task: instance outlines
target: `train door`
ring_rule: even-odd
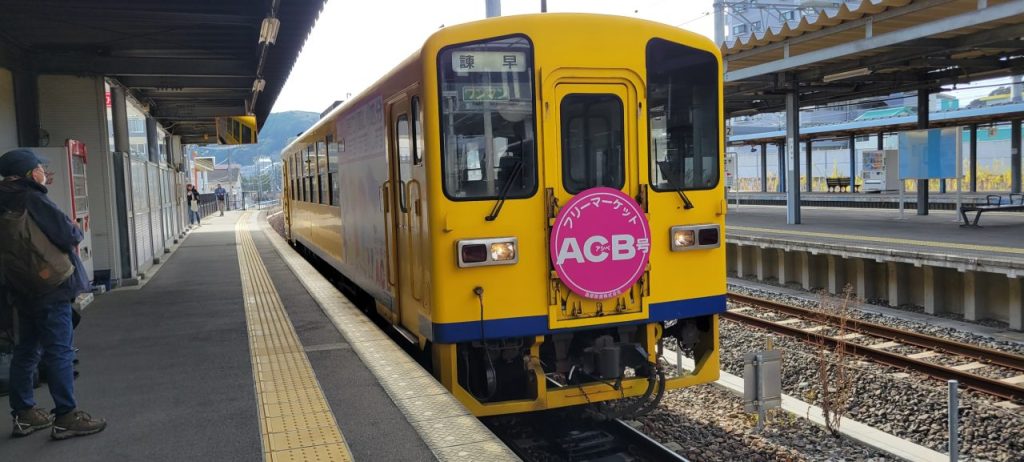
[[[413,130],[413,117],[408,96],[403,95],[388,103],[389,136],[388,151],[388,184],[386,188],[390,193],[388,212],[386,216],[386,228],[389,233],[388,239],[389,259],[389,283],[395,296],[393,305],[388,315],[393,324],[401,324],[404,318],[406,324],[415,325],[418,318],[413,288],[414,276],[413,260],[414,242],[413,232],[416,209],[411,191],[415,190],[412,175],[415,145]],[[413,340],[412,335],[400,330],[403,334]]]
[[[549,226],[553,225],[560,208],[578,194],[596,187],[606,187],[618,190],[632,198],[643,197],[643,174],[638,161],[641,105],[642,81],[639,77],[623,71],[603,70],[583,71],[576,69],[562,75],[556,70],[548,80],[544,105],[545,151],[545,192],[548,203]],[[578,327],[593,323],[597,317],[620,316],[622,321],[646,318],[642,302],[645,278],[617,295],[608,299],[583,297],[573,291],[552,271],[551,293],[552,311],[549,317],[551,328]],[[583,253],[602,250],[582,249]]]

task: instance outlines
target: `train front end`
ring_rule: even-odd
[[[428,41],[425,52],[438,58],[425,71],[427,87],[435,87],[437,119],[427,122],[428,141],[441,155],[428,175],[441,180],[431,189],[432,258],[429,311],[421,316],[421,331],[429,332],[435,370],[440,380],[476,415],[493,415],[589,404],[614,417],[653,408],[664,391],[718,379],[718,314],[725,310],[724,192],[722,183],[721,60],[712,42],[700,36],[650,22],[605,16],[552,14],[503,18],[443,30]],[[677,351],[694,362],[682,374],[675,373]]]

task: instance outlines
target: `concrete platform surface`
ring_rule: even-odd
[[[398,364],[416,378],[428,380],[444,391],[396,346],[379,344],[374,356],[361,355],[352,344],[361,340],[359,332],[381,331],[364,319],[351,319],[357,339],[342,334],[309,288],[309,280],[319,276],[322,293],[331,290],[336,298],[345,299],[317,274],[295,275],[295,255],[269,227],[256,225],[254,213],[230,212],[224,217],[205,218],[142,288],[115,291],[99,296],[87,309],[75,334],[80,360],[76,394],[81,409],[108,420],[108,428],[100,434],[54,442],[45,431],[18,439],[10,437],[11,419],[0,418],[0,460],[68,460],[91,461],[130,460],[169,461],[192,460],[249,461],[315,455],[309,438],[324,438],[308,431],[273,434],[281,422],[289,419],[281,410],[315,408],[314,398],[288,399],[303,388],[315,387],[326,417],[316,425],[336,426],[335,446],[351,453],[316,460],[468,460],[464,455],[506,454],[507,448],[493,443],[489,432],[460,447],[462,434],[447,440],[443,449],[429,439],[438,433],[423,429],[430,420],[418,400],[403,402],[395,397],[401,392],[415,398],[424,385],[411,379],[405,386],[381,383],[381,371]],[[257,302],[278,299],[278,313],[254,310]],[[268,382],[267,372],[283,363],[286,369],[276,385]],[[266,340],[284,329],[291,333],[291,351],[268,351],[288,347],[287,339]],[[35,389],[41,407],[53,407],[46,387]],[[470,430],[480,423],[463,410],[456,413]],[[298,445],[302,451],[277,453],[273,446],[280,443]],[[253,325],[253,314],[277,319]],[[307,414],[297,416],[299,426],[311,424]]]
[[[913,210],[906,211],[902,218],[897,210],[801,207],[801,225],[786,225],[786,206],[731,205],[728,213],[726,236],[774,238],[837,246],[860,247],[994,259],[1024,263],[1024,213],[988,213],[983,215],[980,228],[960,227],[953,211],[932,211],[928,216],[917,216]]]

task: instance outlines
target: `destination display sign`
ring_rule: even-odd
[[[461,50],[452,54],[452,71],[463,73],[468,72],[526,72],[526,54],[522,52],[466,51]]]

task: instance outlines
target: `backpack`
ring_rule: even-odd
[[[57,289],[74,274],[75,268],[69,256],[54,245],[40,228],[28,212],[25,202],[25,194],[21,194],[18,202],[6,210],[0,210],[0,274],[6,286],[20,293],[38,295],[44,295]]]

